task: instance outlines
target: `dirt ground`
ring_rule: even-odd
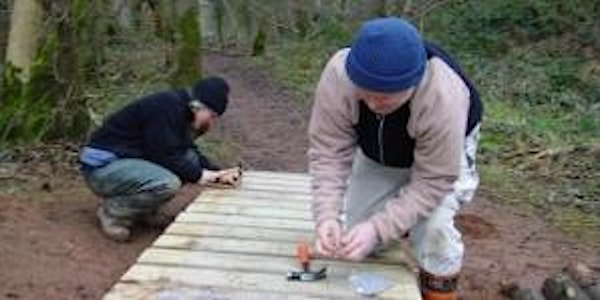
[[[155,229],[142,229],[135,232],[136,240],[126,244],[118,244],[104,238],[98,230],[94,214],[98,199],[88,192],[75,171],[45,163],[40,159],[24,163],[16,178],[0,179],[0,299],[99,299],[134,261],[141,251],[157,237],[160,231]],[[464,208],[457,221],[465,236],[467,256],[461,282],[464,299],[501,299],[498,293],[501,283],[517,279],[539,285],[545,276],[564,267],[571,260],[581,261],[600,270],[600,250],[568,238],[533,214],[500,204],[485,183],[473,203]],[[211,56],[206,61],[207,73],[225,76],[233,87],[231,108],[224,117],[219,130],[241,146],[241,160],[254,169],[297,171],[306,171],[306,125],[309,112],[284,89],[269,80],[268,75],[239,63],[235,59]],[[166,209],[173,215],[201,191],[195,187],[188,187]]]

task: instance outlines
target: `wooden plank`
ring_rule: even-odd
[[[246,171],[243,173],[245,177],[253,178],[268,179],[295,181],[309,182],[313,178],[309,174],[303,173],[296,173],[280,175],[279,176],[279,172],[266,172]]]
[[[206,203],[224,203],[244,207],[267,207],[297,211],[306,211],[310,209],[311,203],[307,202],[291,201],[283,201],[279,199],[275,200],[266,198],[256,198],[252,199],[242,198],[236,198],[233,196],[230,198],[220,198],[204,197],[200,197],[195,201],[191,203],[187,208],[192,207],[204,205]]]
[[[397,283],[396,287],[379,295],[377,299],[420,299],[415,277],[407,263],[407,259],[398,247],[386,252],[380,258],[370,258],[360,263],[335,260],[315,260],[314,265],[328,265],[328,280],[312,283],[288,282],[284,275],[296,265],[295,250],[298,241],[312,242],[314,238],[314,226],[311,213],[310,177],[306,174],[256,171],[245,172],[243,184],[237,189],[210,189],[203,192],[143,254],[106,296],[108,300],[121,299],[197,299],[361,299],[349,287],[348,276],[357,272],[368,272],[382,274]]]
[[[290,242],[280,241],[272,241],[250,240],[228,238],[183,236],[164,234],[159,237],[154,243],[152,247],[174,249],[197,251],[205,251],[231,253],[238,253],[268,256],[293,257],[295,252],[296,243],[291,241],[297,241],[304,240],[305,236],[302,233],[290,232],[290,238]],[[407,260],[405,255],[397,248],[383,253],[381,257],[367,259],[366,262],[371,263],[377,263],[391,265],[406,265]]]
[[[250,192],[253,191],[261,192],[262,191],[268,191],[269,193],[290,194],[295,194],[307,197],[310,195],[311,190],[307,187],[300,187],[286,186],[276,185],[264,183],[245,183],[243,180],[241,186],[242,191]]]
[[[235,253],[225,253],[202,251],[191,251],[172,249],[166,249],[150,248],[141,255],[138,259],[137,263],[200,268],[206,268],[252,272],[258,272],[278,274],[283,276],[290,270],[298,267],[296,259],[292,257],[270,257],[258,255]],[[353,263],[344,261],[328,260],[317,260],[313,260],[313,266],[328,266],[328,277],[340,277],[358,270],[361,272],[371,272],[383,275],[391,279],[403,280],[403,277],[413,277],[405,266],[361,263]]]
[[[174,223],[168,227],[165,233],[172,235],[183,235],[193,237],[217,237],[233,239],[248,239],[268,241],[298,242],[300,240],[311,241],[313,238],[313,233],[311,230],[301,231],[297,231],[292,234],[288,230],[261,228],[255,228],[243,227],[232,225],[223,225],[192,223]]]
[[[344,297],[348,299],[361,299],[348,286],[347,277],[352,274],[348,273],[343,276],[330,278],[319,282],[308,283],[287,281],[284,276],[277,274],[240,272],[227,270],[204,269],[136,264],[122,277],[122,282],[149,282],[153,281],[170,282],[192,286],[196,285],[236,289],[294,294],[301,294],[325,297],[329,296],[338,297]],[[419,299],[418,293],[415,282],[408,277],[402,277],[393,288],[379,295],[377,299]]]
[[[261,255],[269,255],[293,257],[296,245],[292,242],[279,242],[251,240],[205,237],[197,238],[199,237],[180,236],[163,234],[153,243],[152,247],[175,249],[234,253],[245,253]],[[303,236],[298,233],[297,240],[300,240]],[[295,239],[294,233],[290,233],[291,239]]]
[[[264,198],[276,200],[287,201],[310,202],[313,197],[305,193],[290,193],[283,190],[253,190],[243,189],[237,188],[239,189],[217,189],[207,190],[201,193],[199,197],[200,201],[205,198],[245,198],[252,199],[257,198],[264,199]]]
[[[252,170],[244,172],[244,176],[249,176],[267,178],[283,179],[292,180],[310,180],[311,176],[309,174],[305,173],[282,172],[278,171],[277,172],[267,171],[260,171]]]
[[[312,296],[298,293],[298,294],[279,293],[267,291],[251,291],[239,289],[235,289],[222,288],[211,286],[204,286],[200,284],[193,286],[186,285],[179,283],[173,283],[162,280],[160,281],[117,283],[103,299],[106,300],[143,300],[154,299],[158,300],[167,299],[172,295],[172,299],[198,299],[213,300],[232,299],[257,300],[341,300],[346,298],[333,297],[329,296],[323,297]]]
[[[240,186],[242,190],[249,191],[264,191],[283,192],[287,192],[297,194],[302,194],[308,197],[311,193],[311,188],[308,186],[290,185],[288,184],[284,185],[276,183],[260,182],[243,179]]]
[[[307,180],[292,180],[273,178],[269,178],[251,177],[244,175],[242,182],[242,186],[246,185],[247,188],[251,188],[254,186],[262,186],[266,188],[274,189],[281,188],[286,188],[290,189],[308,193],[311,189],[311,182]]]
[[[261,184],[270,183],[278,185],[299,187],[310,188],[311,184],[311,180],[292,180],[280,178],[252,177],[254,176],[244,175],[243,177],[243,181],[251,183],[256,183]]]
[[[314,230],[314,223],[311,221],[286,219],[284,218],[269,218],[263,217],[259,218],[235,215],[231,216],[205,213],[192,213],[190,212],[181,214],[176,218],[176,222],[187,223],[201,222],[230,225],[272,228],[307,230]]]
[[[250,188],[243,185],[235,189],[210,189],[202,192],[199,196],[208,196],[225,197],[233,195],[237,197],[253,198],[255,197],[259,198],[282,199],[289,201],[310,201],[312,197],[309,191],[289,191],[284,188],[277,189],[261,188],[263,187]]]
[[[311,185],[310,181],[300,180],[291,180],[276,178],[272,178],[252,177],[244,174],[243,179],[243,183],[254,184],[271,184],[275,185],[295,187],[302,188],[310,190]]]
[[[242,206],[229,204],[225,200],[224,202],[218,203],[211,202],[201,203],[197,205],[189,206],[186,210],[186,212],[193,213],[213,213],[227,215],[254,216],[252,217],[265,217],[286,218],[294,220],[296,219],[301,220],[312,221],[312,214],[307,210],[302,210],[302,211],[268,207]]]

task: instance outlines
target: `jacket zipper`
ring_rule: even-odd
[[[384,147],[383,138],[385,119],[385,115],[379,115],[378,113],[377,118],[379,121],[378,138],[379,148],[379,152],[380,162],[385,165],[384,152]]]

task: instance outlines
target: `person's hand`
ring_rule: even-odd
[[[342,231],[342,227],[339,221],[335,219],[328,219],[319,223],[315,233],[317,234],[316,247],[317,253],[324,257],[328,257],[331,258],[335,257],[340,246],[340,242]]]
[[[202,175],[198,183],[202,185],[205,185],[217,182],[220,175],[220,171],[203,170],[202,173]]]
[[[242,173],[241,168],[237,167],[235,168],[227,169],[218,171],[204,170],[201,178],[199,182],[202,185],[218,184],[225,185],[234,186],[238,185],[241,181]]]
[[[379,241],[376,230],[372,223],[367,221],[368,222],[363,222],[356,225],[348,232],[344,235],[341,241],[343,247],[339,253],[342,258],[353,261],[359,261],[363,259],[373,251],[377,245],[378,241]]]
[[[241,168],[237,167],[233,168],[232,168],[220,171],[221,172],[217,180],[217,183],[234,186],[237,186],[241,181],[242,176],[242,172]]]

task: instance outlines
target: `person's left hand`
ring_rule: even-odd
[[[373,251],[377,245],[378,241],[377,231],[371,222],[366,221],[356,225],[344,235],[341,242],[343,247],[340,252],[342,258],[354,261],[359,261],[363,259]]]

